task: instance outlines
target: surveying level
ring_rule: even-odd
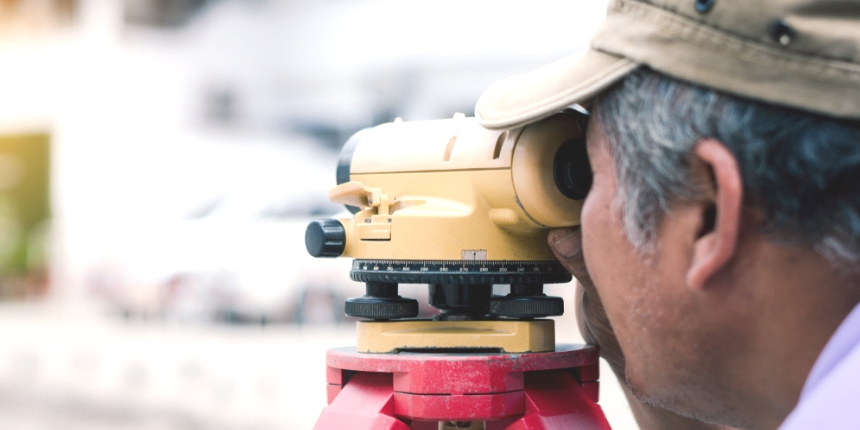
[[[306,232],[306,247],[314,257],[353,257],[351,280],[366,283],[366,295],[345,300],[345,314],[358,318],[356,348],[329,350],[327,357],[328,406],[317,421],[316,429],[609,429],[597,399],[598,353],[593,347],[555,344],[554,321],[545,318],[563,314],[563,299],[543,294],[543,284],[570,282],[571,274],[555,259],[545,240],[547,228],[577,225],[582,202],[592,182],[585,146],[586,113],[572,108],[519,129],[491,131],[459,113],[449,120],[388,123],[356,133],[343,147],[337,171],[337,186],[328,193],[331,201],[347,205],[353,217],[312,221]],[[430,305],[442,311],[430,319],[418,319],[418,301],[399,295],[399,284],[428,284]],[[511,285],[508,295],[493,296],[493,285]]]

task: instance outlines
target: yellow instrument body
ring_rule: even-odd
[[[363,131],[351,159],[349,180],[332,189],[328,195],[332,201],[361,208],[352,218],[339,219],[346,231],[346,244],[342,256],[360,259],[389,260],[511,260],[522,261],[555,260],[546,243],[546,228],[578,225],[582,201],[568,198],[559,191],[553,176],[553,159],[560,146],[567,140],[580,137],[581,131],[573,115],[561,113],[525,127],[503,131],[483,129],[474,119],[460,116],[445,120],[389,123]]]

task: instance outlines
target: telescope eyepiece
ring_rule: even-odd
[[[563,195],[571,199],[578,200],[584,199],[588,193],[592,184],[592,172],[587,153],[584,136],[565,141],[559,148],[555,155],[553,163],[553,175],[557,186]]]

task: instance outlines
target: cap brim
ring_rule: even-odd
[[[475,114],[480,124],[489,129],[504,129],[518,127],[549,116],[573,104],[584,104],[593,97],[618,81],[638,66],[633,60],[592,49],[587,49],[546,65],[528,73],[507,78],[494,84],[485,91],[476,105]]]

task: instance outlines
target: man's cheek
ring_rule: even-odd
[[[606,242],[608,230],[606,223],[609,213],[609,206],[606,202],[609,198],[595,182],[584,202],[581,213],[582,243],[586,263],[592,277],[595,275],[591,268],[602,262],[604,257],[605,247],[601,244]]]
[[[585,202],[583,206],[581,221],[582,227],[582,239],[583,253],[588,272],[599,293],[604,281],[605,264],[608,256],[606,255],[607,249],[602,244],[606,242],[605,238],[606,227],[602,223],[601,219],[605,219],[604,215],[599,213],[600,206],[598,200],[590,196]]]
[[[593,222],[591,198],[586,198],[582,208],[580,219],[582,234],[582,248],[587,268],[593,280],[594,273],[592,271],[591,261],[596,257],[591,255],[594,247],[592,245],[594,242],[594,230],[596,227]]]
[[[615,195],[607,195],[599,188],[592,188],[592,192],[584,203],[582,214],[583,251],[587,268],[598,294],[601,298],[608,314],[621,312],[624,305],[618,302],[624,294],[620,291],[625,283],[623,274],[626,269],[625,264],[627,243],[620,226],[620,219],[612,218],[620,216],[616,211],[612,211],[612,200]],[[614,315],[608,315],[612,320]]]

